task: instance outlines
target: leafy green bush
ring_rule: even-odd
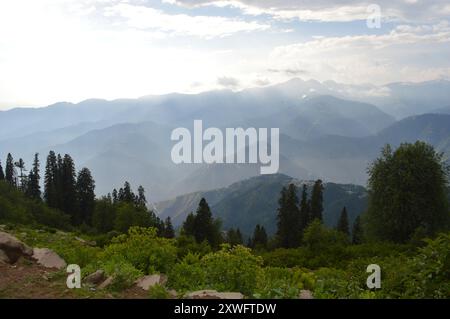
[[[251,296],[257,285],[257,279],[261,272],[262,258],[257,256],[253,255],[250,249],[239,245],[232,248],[229,245],[225,244],[222,249],[214,253],[210,253],[202,258],[201,263],[205,270],[206,274],[206,283],[207,287],[221,291],[237,291]]]
[[[148,295],[150,299],[169,299],[170,297],[169,293],[167,292],[166,288],[158,284],[155,285],[149,288]]]
[[[267,267],[262,269],[262,271],[258,281],[256,292],[253,296],[257,298],[265,298],[276,299],[281,298],[285,299],[292,298],[298,298],[299,294],[302,289],[313,289],[315,279],[313,274],[302,270],[298,268],[288,269],[289,268]]]
[[[102,268],[108,276],[112,276],[114,278],[110,289],[119,291],[127,288],[131,286],[135,281],[137,279],[143,275],[141,271],[135,268],[132,264],[128,262],[124,259],[119,257],[117,257],[102,263]]]
[[[176,264],[169,273],[168,280],[168,286],[182,293],[187,291],[191,291],[200,290],[206,287],[206,273],[204,269],[201,264],[201,260],[199,255],[190,253],[184,257],[182,261]]]
[[[131,227],[127,234],[123,234],[118,236],[113,239],[111,244],[107,246],[101,256],[101,260],[107,260],[119,257],[123,258],[137,269],[146,274],[150,274],[156,272],[161,272],[166,273],[172,268],[176,261],[177,251],[173,240],[157,237],[157,230],[154,228]]]

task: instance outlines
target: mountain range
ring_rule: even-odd
[[[202,119],[205,127],[280,127],[280,173],[301,180],[321,179],[328,182],[365,185],[367,179],[366,168],[376,158],[385,143],[396,145],[402,142],[427,141],[448,155],[450,131],[450,81],[435,81],[420,83],[400,83],[383,86],[363,85],[355,86],[340,84],[330,81],[323,82],[294,79],[278,85],[235,92],[226,90],[192,94],[174,94],[108,101],[97,99],[88,100],[75,104],[64,102],[41,108],[19,108],[0,112],[0,156],[3,160],[10,151],[16,159],[23,158],[29,167],[34,152],[40,152],[42,165],[49,150],[72,154],[78,169],[85,166],[90,168],[96,181],[96,193],[100,196],[122,186],[126,179],[136,188],[140,183],[146,188],[148,199],[153,202],[168,200],[184,194],[225,188],[240,181],[259,175],[259,165],[239,164],[187,164],[175,165],[169,156],[174,142],[169,138],[172,130],[179,127],[192,128],[194,119]]]

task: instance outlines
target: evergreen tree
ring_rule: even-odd
[[[234,228],[230,228],[227,232],[227,243],[228,243],[232,246],[238,245],[242,245],[243,243],[242,235],[239,229],[235,230]]]
[[[2,165],[1,164],[1,160],[0,163],[0,181],[5,180],[5,177]]]
[[[306,184],[303,184],[301,199],[300,204],[300,231],[302,235],[304,231],[310,222],[310,202],[308,201],[308,197],[307,188]]]
[[[220,228],[220,221],[213,218],[208,204],[204,198],[202,198],[197,209],[196,214],[190,213],[187,217],[183,225],[183,231],[185,235],[194,237],[197,243],[202,243],[200,242],[206,241],[213,247],[217,247],[221,241]]]
[[[119,189],[118,196],[118,201],[120,202],[136,204],[136,197],[132,190],[129,182],[127,181],[124,183],[124,187]]]
[[[185,235],[187,236],[191,236],[195,237],[195,216],[193,212],[190,212],[187,217],[184,223],[182,228]]]
[[[80,217],[80,223],[91,224],[95,206],[95,182],[92,177],[90,170],[84,167],[79,173],[77,179],[76,188],[78,200]]]
[[[171,220],[170,216],[165,220],[164,225],[164,232],[163,237],[168,238],[173,238],[175,237],[175,233]]]
[[[345,206],[344,206],[337,224],[337,230],[347,235],[348,236],[350,236],[349,224],[347,211]]]
[[[317,219],[321,221],[322,221],[323,205],[323,191],[324,189],[322,181],[319,178],[314,184],[311,197],[311,220],[313,220]]]
[[[142,206],[145,207],[147,203],[147,201],[145,195],[145,190],[143,186],[141,184],[138,188],[138,194],[136,198],[136,203],[138,206]]]
[[[77,225],[81,224],[83,220],[79,213],[79,208],[77,198],[77,194],[75,166],[73,160],[67,153],[62,160],[60,175],[61,180],[60,181],[61,185],[60,192],[60,197],[62,200],[59,208],[66,213],[71,216],[72,222],[73,224]]]
[[[5,173],[5,179],[10,185],[15,186],[17,185],[17,173],[14,166],[14,161],[12,155],[9,153],[8,153],[6,162]]]
[[[258,224],[255,228],[253,235],[253,236],[250,240],[250,247],[258,249],[259,248],[267,249],[268,237],[266,231],[264,227]]]
[[[114,187],[112,194],[112,201],[114,204],[118,202],[118,193],[116,189]]]
[[[450,216],[448,208],[448,176],[449,168],[442,154],[437,153],[431,145],[419,141],[413,144],[406,143],[402,144],[393,152],[389,145],[383,149],[381,157],[374,161],[369,170],[369,180],[368,184],[369,196],[369,202],[367,214],[367,234],[371,239],[392,241],[399,243],[407,243],[418,231],[425,236],[432,236],[438,232],[447,230],[450,225]]]
[[[290,184],[287,188],[283,187],[279,201],[278,218],[278,225],[277,236],[280,246],[286,248],[293,248],[299,246],[301,237],[300,228],[300,212],[298,205],[297,189],[294,184]]]
[[[25,170],[26,172],[25,163],[21,157],[19,160],[20,161],[15,162],[14,165],[16,167],[19,169],[20,173],[18,177],[20,182],[20,185],[18,185],[19,189],[23,191],[24,192],[26,192],[26,185],[27,185],[26,181],[26,177],[24,174]]]
[[[38,154],[37,152],[34,157],[33,167],[29,174],[28,179],[27,191],[27,195],[32,198],[39,200],[41,200],[41,193],[39,181],[40,181],[40,170],[39,168],[40,166]]]
[[[50,151],[48,156],[47,156],[45,172],[44,181],[44,199],[49,207],[57,208],[59,206],[58,195],[58,180],[57,182],[59,172],[58,171],[58,167],[57,158],[54,151]]]
[[[106,233],[112,231],[114,228],[114,224],[116,217],[116,208],[113,204],[110,199],[104,197],[96,201],[95,206],[94,213],[92,219],[92,226],[100,233]]]
[[[361,244],[363,241],[363,231],[360,216],[357,216],[353,224],[352,233],[352,243],[355,244]]]

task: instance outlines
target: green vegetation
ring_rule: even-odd
[[[38,196],[39,165],[36,155],[33,169],[28,176],[17,179],[11,155],[7,159],[8,172],[0,171],[0,222],[6,224],[6,229],[31,246],[52,248],[68,262],[81,265],[83,277],[101,268],[114,279],[109,291],[116,293],[128,288],[141,276],[160,273],[168,275],[167,286],[153,286],[148,293],[148,298],[169,298],[168,289],[174,289],[181,295],[186,292],[203,289],[240,292],[249,298],[298,298],[302,290],[310,290],[316,298],[450,298],[450,240],[447,189],[447,169],[441,158],[430,146],[420,142],[413,144],[403,144],[394,152],[387,146],[370,168],[370,194],[368,211],[357,217],[351,226],[346,207],[343,208],[335,228],[329,228],[322,223],[323,199],[323,186],[320,180],[315,182],[309,199],[305,184],[299,200],[297,187],[291,184],[281,190],[277,214],[278,230],[274,238],[268,238],[265,228],[257,224],[245,248],[240,229],[230,228],[222,233],[220,220],[215,219],[206,200],[201,198],[197,211],[189,215],[176,237],[170,218],[162,222],[146,205],[145,191],[141,186],[135,195],[129,183],[100,199],[95,199],[93,179],[88,169],[82,169],[76,178],[73,162],[68,155],[63,157],[50,153],[47,163],[43,201]],[[371,263],[381,266],[382,285],[380,289],[369,289],[366,284],[367,268]],[[75,206],[65,209],[67,202],[72,202]],[[25,164],[19,161],[17,167],[23,169]]]

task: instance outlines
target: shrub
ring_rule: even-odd
[[[288,269],[289,268],[267,267],[262,270],[258,283],[257,290],[253,297],[260,298],[267,298],[274,299],[281,298],[285,299],[290,298],[298,298],[299,294],[302,289],[312,289],[315,281],[313,274],[308,272],[303,271],[298,268]]]
[[[170,295],[164,287],[158,284],[155,285],[149,288],[148,295],[150,299],[169,299],[170,297]]]
[[[175,265],[169,273],[168,286],[174,289],[183,293],[187,291],[193,291],[202,289],[206,287],[206,273],[201,264],[200,259],[200,255],[190,253],[185,256],[181,262]]]
[[[176,254],[177,252],[172,240],[157,237],[157,230],[154,228],[131,227],[127,234],[123,234],[115,237],[110,245],[106,247],[101,257],[103,261],[117,257],[121,257],[139,270],[146,274],[150,274],[156,272],[162,272],[166,273],[172,268],[176,261]]]
[[[253,255],[250,249],[239,245],[232,248],[226,244],[217,252],[208,254],[202,258],[201,263],[205,270],[206,274],[206,285],[210,288],[220,291],[237,291],[251,296],[256,287],[259,274],[260,275],[262,263],[262,258],[257,256]]]
[[[107,275],[114,278],[112,285],[109,287],[113,290],[117,290],[119,291],[130,287],[136,280],[144,274],[140,270],[136,269],[133,265],[122,258],[117,257],[103,263],[101,265]]]

